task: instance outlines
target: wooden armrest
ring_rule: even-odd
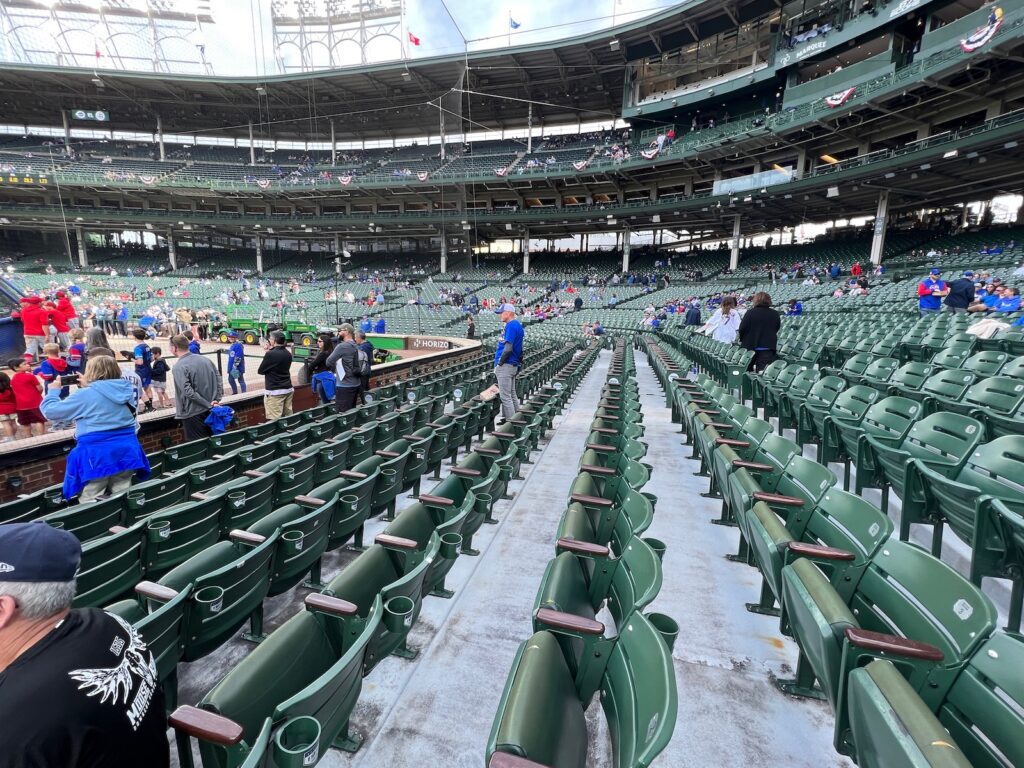
[[[607,395],[603,398],[607,401],[620,401],[622,398],[618,396],[611,395]]]
[[[393,547],[414,550],[418,547],[417,542],[411,539],[391,535],[382,533],[376,536],[375,543],[388,547]]]
[[[177,708],[168,719],[169,725],[175,729],[201,740],[224,746],[233,746],[238,744],[244,736],[244,730],[241,725],[228,718],[218,714],[187,705],[183,705]]]
[[[613,446],[605,444],[595,443],[586,443],[585,448],[593,450],[600,452],[615,452],[617,449]]]
[[[547,765],[538,763],[528,759],[507,753],[501,752],[494,752],[489,760],[487,768],[550,768]]]
[[[716,416],[721,414],[720,410],[695,409],[693,413],[697,415],[701,415]]]
[[[258,545],[263,543],[267,539],[264,536],[250,532],[238,529],[234,529],[229,534],[229,538],[236,541],[248,544]]]
[[[619,434],[619,430],[613,428],[603,427],[595,427],[590,429],[592,432],[596,432],[600,434]]]
[[[241,473],[247,477],[254,478],[258,478],[262,477],[266,474],[257,470],[247,470]]]
[[[853,553],[841,549],[810,543],[791,540],[786,545],[789,550],[795,554],[823,559],[850,561],[856,559]]]
[[[320,593],[311,593],[306,595],[304,602],[306,608],[315,611],[340,616],[352,616],[357,615],[358,609],[357,605],[346,600],[330,596]]]
[[[751,443],[749,441],[726,438],[717,438],[713,441],[715,445],[726,445],[736,447],[744,447],[742,448],[750,447]]]
[[[207,500],[209,497],[205,494],[201,492],[195,492],[190,495],[192,499],[200,501]]]
[[[608,547],[567,537],[561,537],[556,543],[557,548],[578,554],[609,557],[610,551]]]
[[[446,497],[437,496],[429,494],[420,494],[418,499],[421,503],[433,506],[454,506],[454,500]]]
[[[801,498],[779,494],[764,492],[755,492],[752,497],[756,501],[762,501],[769,504],[777,504],[785,506],[790,506],[799,507],[804,505],[805,501]]]
[[[520,406],[519,412],[525,413],[533,415],[539,412],[535,409],[524,406]]]
[[[451,473],[461,477],[477,477],[481,475],[480,471],[475,469],[460,467],[452,467]]]
[[[718,422],[709,422],[704,425],[705,429],[709,428],[713,428],[717,430],[729,430],[734,428],[734,425],[726,423]]]
[[[400,439],[406,440],[412,442],[417,442],[421,440],[425,439],[430,436],[423,436],[413,435],[402,435]]]
[[[478,446],[473,449],[473,451],[482,455],[489,456],[499,456],[503,455],[502,451],[492,448]]]
[[[317,507],[322,506],[327,503],[326,500],[321,499],[305,495],[298,495],[293,498],[294,502],[301,505],[312,506]]]
[[[361,472],[352,470],[344,470],[339,473],[341,477],[358,480],[364,479],[368,477],[366,473]]]
[[[571,501],[580,503],[586,506],[591,506],[609,508],[614,505],[613,501],[601,497],[582,494],[571,494],[570,499]]]
[[[690,403],[700,405],[709,405],[713,404],[713,400],[705,399],[691,398],[689,401]]]
[[[398,452],[387,450],[377,450],[374,455],[380,456],[386,458],[396,458],[402,455]]]
[[[848,627],[844,634],[851,644],[859,648],[906,657],[939,662],[944,658],[943,652],[938,648],[929,644],[893,635],[871,631],[853,627]]]
[[[583,471],[591,474],[595,474],[605,476],[612,476],[617,474],[617,470],[613,468],[587,464],[584,464],[579,468]]]
[[[500,440],[512,441],[516,439],[516,435],[512,433],[495,431],[487,433],[491,436],[495,437]]]
[[[142,597],[162,602],[167,602],[177,596],[178,591],[166,586],[147,580],[138,583],[135,587],[135,592]]]
[[[736,459],[732,461],[732,466],[739,468],[743,468],[754,471],[759,471],[768,472],[774,469],[772,465],[764,463]]]
[[[114,525],[108,529],[110,534],[117,534],[128,530],[128,528],[124,526],[118,525]]]
[[[537,620],[542,623],[555,628],[592,635],[603,635],[605,629],[604,624],[595,620],[582,617],[548,608],[540,608],[535,615]]]
[[[432,428],[437,429],[442,428],[449,425],[445,424],[441,424],[436,422],[427,422],[426,425]]]
[[[288,454],[290,458],[295,459],[305,458],[305,454],[300,453],[296,452],[292,452]]]

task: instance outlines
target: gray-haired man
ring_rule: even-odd
[[[0,768],[21,768],[25,766],[60,766],[64,768],[127,768],[131,766],[169,766],[164,700],[157,680],[153,657],[138,633],[127,621],[96,608],[71,609],[82,548],[74,535],[41,522],[0,525]]]

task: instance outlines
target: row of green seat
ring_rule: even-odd
[[[666,359],[654,367],[679,404],[676,410],[705,467],[710,469],[726,510],[719,522],[738,526],[741,545],[734,559],[757,567],[764,579],[759,602],[747,605],[754,612],[779,616],[783,633],[795,638],[801,653],[795,679],[778,681],[784,692],[826,699],[836,713],[835,746],[865,766],[1000,766],[1020,764],[1024,754],[1020,738],[1024,689],[1020,675],[1024,649],[1018,634],[996,631],[997,613],[990,599],[949,565],[912,544],[890,538],[894,527],[887,516],[868,502],[836,487],[838,480],[826,466],[802,457],[799,446],[774,433],[771,426],[711,378],[671,379],[666,361],[682,366],[684,358],[662,352]]]
[[[355,751],[361,740],[347,726],[363,678],[389,653],[411,659],[417,654],[405,643],[427,593],[448,598],[443,582],[460,551],[469,555],[472,532],[491,519],[491,508],[533,446],[575,382],[569,375],[557,388],[537,390],[535,411],[505,424],[467,454],[441,483],[395,517],[383,533],[336,577],[305,598],[306,608],[274,632],[226,676],[194,707],[179,707],[172,716],[182,765],[191,765],[191,739],[197,739],[204,766],[314,765],[331,746]],[[346,501],[343,477],[316,487],[293,501],[318,511]],[[572,358],[572,346],[526,366],[532,380],[546,370],[549,377]],[[480,436],[489,431],[496,411],[496,400],[478,401],[468,407],[487,408]],[[269,532],[287,508],[281,508],[260,523]],[[248,542],[256,551],[265,543]]]
[[[639,439],[643,430],[631,348],[620,339],[613,344],[613,358],[580,465],[580,471],[571,488],[568,507],[559,526],[556,556],[547,564],[533,608],[533,635],[520,646],[512,665],[488,741],[486,764],[491,768],[583,768],[594,750],[588,735],[585,712],[598,690],[612,738],[612,764],[618,768],[646,767],[667,746],[675,726],[677,699],[671,651],[652,619],[641,612],[658,594],[662,584],[661,557],[663,545],[638,537],[652,522],[655,498],[640,491],[649,478],[651,467],[640,462],[647,448]],[[610,637],[598,616],[606,609],[616,629]]]

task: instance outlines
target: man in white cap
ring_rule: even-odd
[[[495,356],[494,370],[499,389],[503,421],[508,421],[520,410],[520,404],[515,387],[515,382],[522,365],[523,353],[524,330],[522,325],[516,318],[516,309],[513,304],[505,303],[496,310],[505,324],[502,336],[498,341]]]
[[[152,655],[136,629],[125,620],[96,608],[72,608],[82,547],[73,535],[40,522],[0,525],[0,768],[39,766],[70,768],[168,768],[169,758],[164,702]]]

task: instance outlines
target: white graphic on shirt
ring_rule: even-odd
[[[155,661],[136,629],[119,616],[109,614],[128,635],[128,643],[121,660],[117,667],[74,670],[68,673],[71,678],[81,683],[78,690],[85,690],[89,697],[100,696],[100,703],[105,704],[109,698],[114,705],[128,705],[135,677],[139,679],[139,689],[125,713],[134,731],[138,729],[148,708],[157,684]],[[117,638],[109,650],[114,651]]]
[[[15,567],[5,562],[0,562],[0,573],[9,573],[15,571]]]

